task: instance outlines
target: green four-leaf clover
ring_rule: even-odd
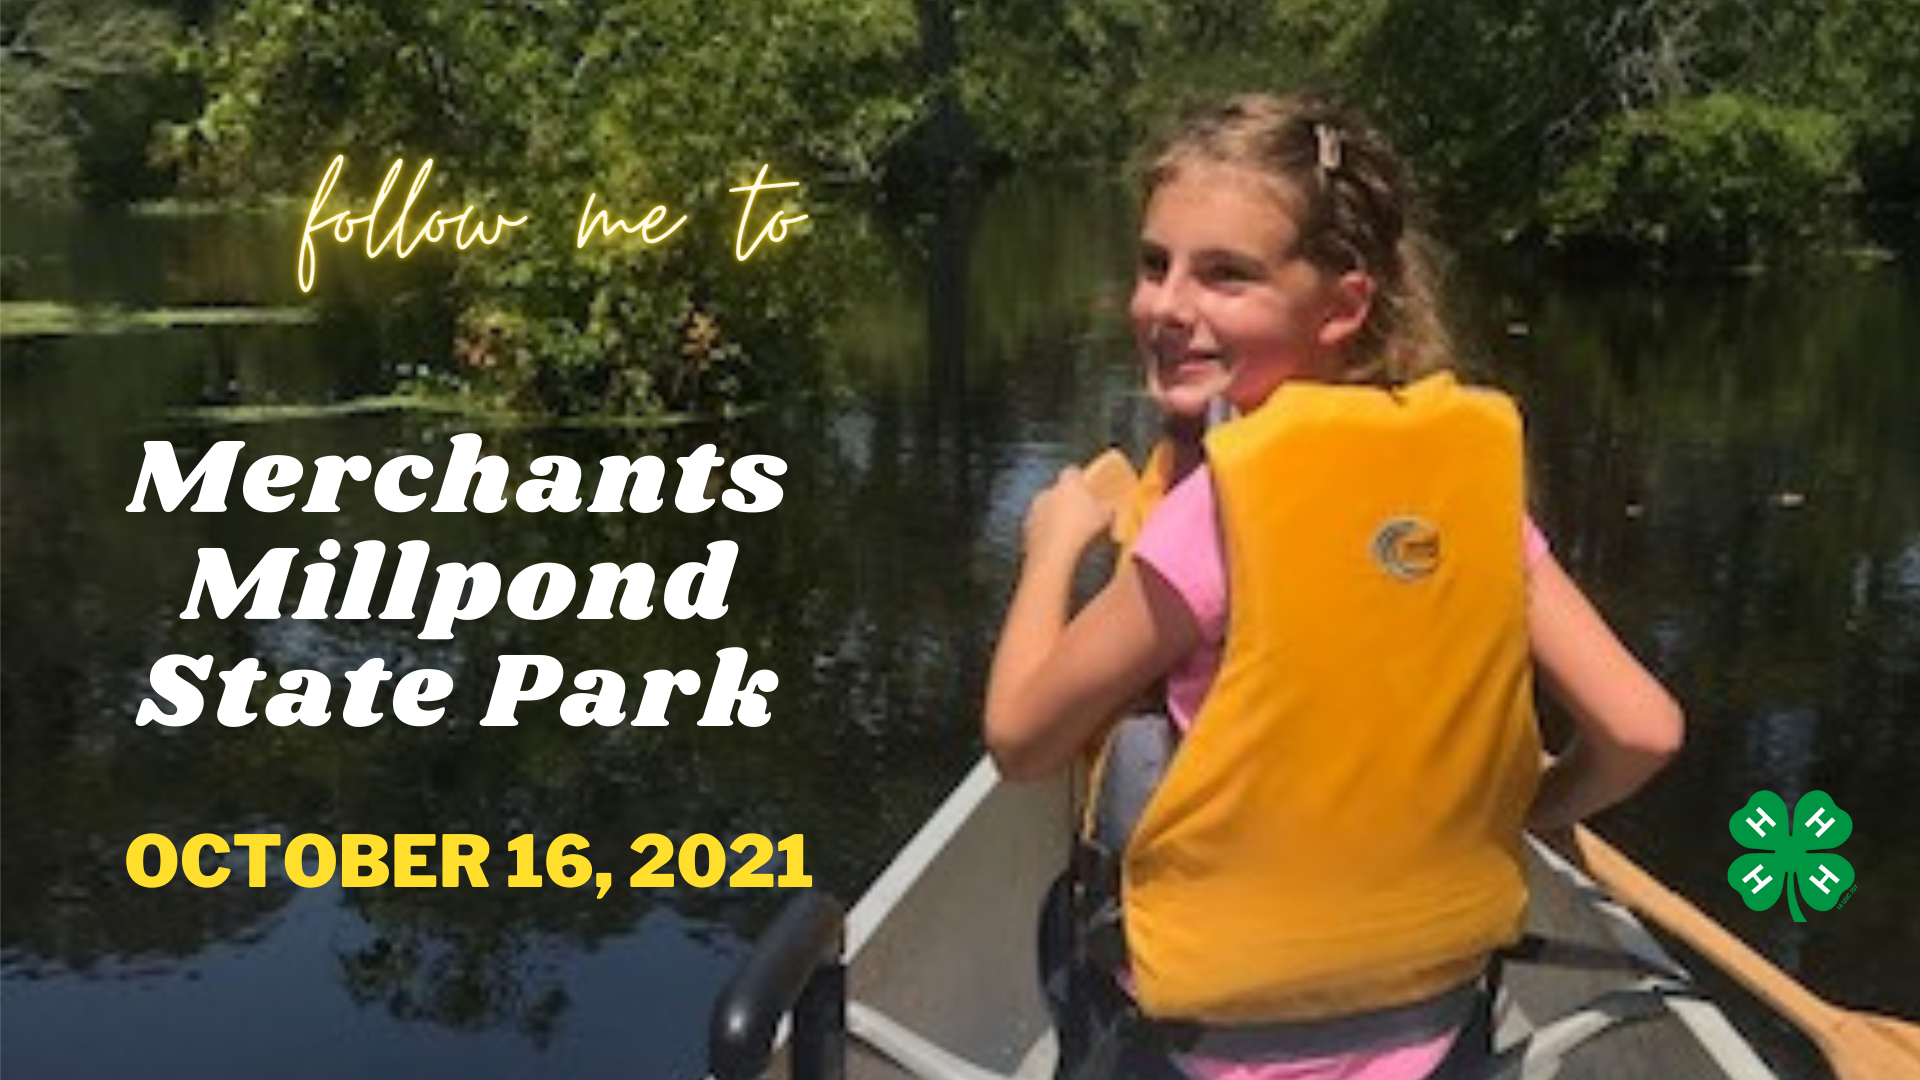
[[[1839,846],[1851,835],[1851,818],[1823,791],[1810,791],[1797,802],[1790,817],[1782,797],[1766,789],[1755,793],[1728,821],[1732,837],[1743,846],[1760,851],[1737,858],[1728,869],[1727,880],[1752,911],[1770,909],[1785,890],[1794,921],[1806,922],[1798,901],[1800,897],[1820,911],[1831,910],[1851,888],[1856,874],[1847,860],[1827,850]],[[1798,876],[1798,889],[1786,888],[1789,876]]]

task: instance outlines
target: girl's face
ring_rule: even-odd
[[[1335,275],[1316,267],[1298,252],[1299,231],[1289,204],[1271,180],[1242,167],[1190,162],[1152,192],[1145,211],[1136,284],[1129,309],[1134,332],[1145,361],[1149,389],[1166,412],[1186,419],[1202,416],[1213,398],[1223,396],[1242,413],[1258,407],[1282,382],[1296,377],[1332,382],[1340,376],[1342,347],[1363,325],[1372,294],[1372,280],[1358,271]]]

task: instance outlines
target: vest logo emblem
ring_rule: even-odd
[[[1399,581],[1410,582],[1430,576],[1440,564],[1441,549],[1439,532],[1433,525],[1419,518],[1409,516],[1390,519],[1375,534],[1372,546],[1373,558],[1387,574]]]

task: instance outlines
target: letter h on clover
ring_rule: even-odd
[[[1853,885],[1856,873],[1848,861],[1827,849],[1839,847],[1851,834],[1852,820],[1825,791],[1811,791],[1798,800],[1790,817],[1783,799],[1770,790],[1757,791],[1729,821],[1731,836],[1744,847],[1759,850],[1736,859],[1728,870],[1727,881],[1752,911],[1770,909],[1785,891],[1794,922],[1806,922],[1798,901],[1802,898],[1816,910],[1831,911]],[[1798,875],[1798,888],[1787,887],[1789,878]]]

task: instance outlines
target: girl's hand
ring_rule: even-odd
[[[1068,466],[1061,471],[1055,483],[1038,494],[1031,504],[1024,523],[1024,547],[1028,557],[1076,561],[1091,543],[1108,532],[1115,512],[1113,505],[1102,500],[1087,482],[1080,467]]]
[[[1118,451],[1109,450],[1084,470],[1070,467],[1033,500],[1024,523],[1025,557],[996,649],[989,680],[981,734],[1003,776],[1015,780],[1044,778],[1072,764],[1117,710],[1198,643],[1198,629],[1183,600],[1156,575],[1141,573],[1123,559],[1106,586],[1069,622],[1075,571],[1088,544],[1109,530],[1118,504],[1131,498],[1135,478],[1132,467]]]

